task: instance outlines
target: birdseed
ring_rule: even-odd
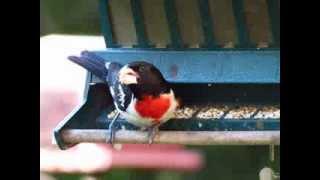
[[[269,106],[261,108],[261,111],[260,111],[256,114],[254,118],[259,119],[277,118],[281,119],[280,118],[280,109],[281,108],[272,106]]]
[[[224,114],[224,112],[229,108],[226,106],[221,106],[209,105],[211,106],[206,106],[200,110],[196,117],[200,119],[216,119],[221,118]]]
[[[226,114],[225,118],[228,119],[247,119],[251,117],[257,110],[257,108],[253,106],[246,106],[240,107],[242,106],[238,106],[234,108],[233,108]]]
[[[192,118],[208,120],[209,119],[213,120],[216,119],[247,119],[251,118],[256,119],[280,119],[280,107],[276,106],[266,106],[260,107],[262,106],[246,105],[219,105],[212,104],[208,105],[196,106],[197,105],[189,106],[185,106],[180,108],[176,110],[174,118],[177,119],[188,119]],[[116,114],[117,110],[113,110],[107,115],[108,119],[112,119]]]

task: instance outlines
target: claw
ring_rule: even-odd
[[[118,118],[120,114],[118,111],[109,125],[109,134],[110,138],[108,139],[107,143],[112,144],[114,144],[115,134],[116,131],[113,125],[114,123]]]

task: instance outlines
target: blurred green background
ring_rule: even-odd
[[[279,146],[276,147],[275,160],[274,162],[270,162],[269,155],[269,146],[205,146],[188,146],[188,148],[195,149],[203,152],[205,159],[205,167],[201,171],[194,173],[186,173],[167,171],[133,170],[134,169],[115,169],[103,175],[103,179],[113,180],[125,179],[138,180],[142,179],[155,180],[186,180],[196,179],[233,180],[255,180],[259,179],[259,172],[263,167],[268,166],[272,168],[277,172],[280,172],[279,151]],[[98,8],[98,0],[40,0],[40,36],[48,34],[77,34],[100,35],[100,26]],[[69,180],[81,179],[82,175],[55,175],[56,179]]]
[[[100,29],[98,9],[98,0],[40,0],[40,36],[53,33],[57,34],[81,34],[100,35]]]

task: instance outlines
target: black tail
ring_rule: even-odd
[[[104,59],[91,52],[87,51],[85,51],[81,52],[81,57],[73,56],[69,56],[68,59],[77,64],[81,66],[101,79],[101,80],[106,81],[106,78],[108,71],[105,66],[106,62]]]

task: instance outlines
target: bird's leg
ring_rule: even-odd
[[[116,131],[113,125],[114,123],[118,118],[120,114],[120,112],[118,111],[109,125],[109,129],[110,137],[108,141],[108,143],[112,144],[114,143],[115,135],[115,131]]]
[[[159,130],[159,126],[158,124],[154,124],[156,125],[151,125],[153,126],[149,127],[148,132],[148,142],[150,146],[153,142],[155,136],[158,132]]]

